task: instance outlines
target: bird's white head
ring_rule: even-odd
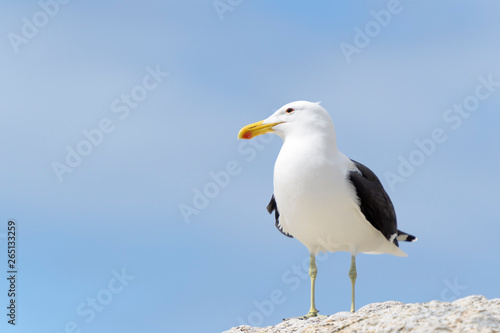
[[[285,140],[285,138],[297,135],[303,136],[309,133],[326,133],[335,136],[335,132],[332,120],[328,113],[320,104],[306,101],[296,101],[284,105],[268,118],[264,120],[246,126],[241,129],[238,135],[238,139],[250,139],[256,136],[267,133],[273,133],[278,135]]]

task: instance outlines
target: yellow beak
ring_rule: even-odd
[[[238,135],[238,139],[251,139],[259,135],[268,133],[273,132],[273,127],[277,125],[283,123],[281,122],[267,124],[263,124],[263,120],[255,123],[246,126],[241,129]]]

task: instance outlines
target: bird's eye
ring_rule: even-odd
[[[291,114],[289,113],[293,113],[294,109],[292,108],[288,108],[285,112]]]

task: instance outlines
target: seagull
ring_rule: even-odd
[[[269,213],[275,213],[275,225],[284,236],[295,238],[307,247],[310,255],[309,275],[311,279],[311,293],[310,310],[302,319],[320,316],[315,306],[315,283],[317,272],[315,257],[320,252],[330,252],[343,251],[351,253],[351,265],[348,273],[351,283],[351,312],[355,312],[356,257],[358,253],[379,254],[385,253],[403,257],[407,255],[399,248],[398,241],[415,241],[416,237],[398,230],[395,211],[392,202],[376,175],[366,166],[349,158],[338,150],[334,125],[330,115],[320,104],[306,101],[296,101],[283,106],[266,119],[243,127],[238,134],[238,139],[250,139],[266,133],[272,133],[282,137],[283,144],[275,164],[274,173],[274,192],[267,208]]]

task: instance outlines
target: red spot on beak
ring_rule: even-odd
[[[242,135],[243,140],[244,139],[251,139],[252,137],[252,133],[250,131],[248,131],[246,132]]]

